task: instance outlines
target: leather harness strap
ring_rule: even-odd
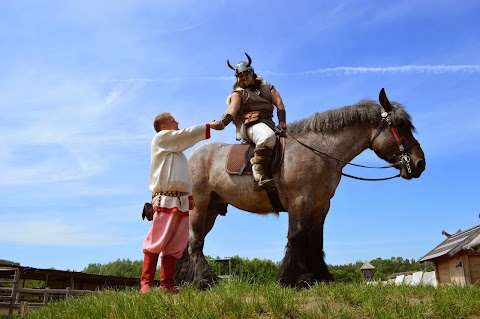
[[[285,208],[283,206],[279,197],[277,188],[275,186],[267,191],[270,202],[272,206],[276,212],[286,212]]]

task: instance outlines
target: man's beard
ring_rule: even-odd
[[[234,90],[239,87],[243,89],[250,88],[256,88],[258,87],[258,83],[257,79],[253,78],[250,84],[250,85],[247,86],[246,83],[248,80],[244,81],[241,81],[237,80],[234,85],[233,88]]]
[[[249,80],[243,81],[239,81],[237,82],[240,87],[244,89],[246,89],[246,88],[254,86],[256,83],[255,79],[252,79],[250,84],[248,85],[246,85],[246,82]]]

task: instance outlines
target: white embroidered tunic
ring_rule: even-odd
[[[180,212],[188,214],[188,197],[192,194],[189,178],[189,173],[187,159],[183,151],[191,147],[200,141],[210,138],[210,128],[209,124],[203,124],[179,130],[162,130],[155,135],[151,144],[151,157],[150,178],[149,187],[153,194],[159,194],[153,198],[152,203],[153,207],[158,206],[157,210],[164,212]],[[169,192],[185,193],[181,196],[164,196],[158,193],[168,193]]]

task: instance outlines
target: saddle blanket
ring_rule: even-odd
[[[226,166],[226,170],[228,174],[235,175],[252,175],[252,166],[250,160],[253,156],[255,148],[254,144],[232,144],[227,156]],[[285,145],[285,137],[277,137],[276,144],[273,151],[270,168],[271,173],[275,172],[280,166],[283,160],[284,151]]]

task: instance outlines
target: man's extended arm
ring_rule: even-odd
[[[228,107],[221,119],[220,122],[223,123],[224,127],[228,125],[231,121],[232,122],[236,114],[240,108],[242,103],[242,98],[240,94],[241,93],[235,92],[230,96],[230,102]]]

